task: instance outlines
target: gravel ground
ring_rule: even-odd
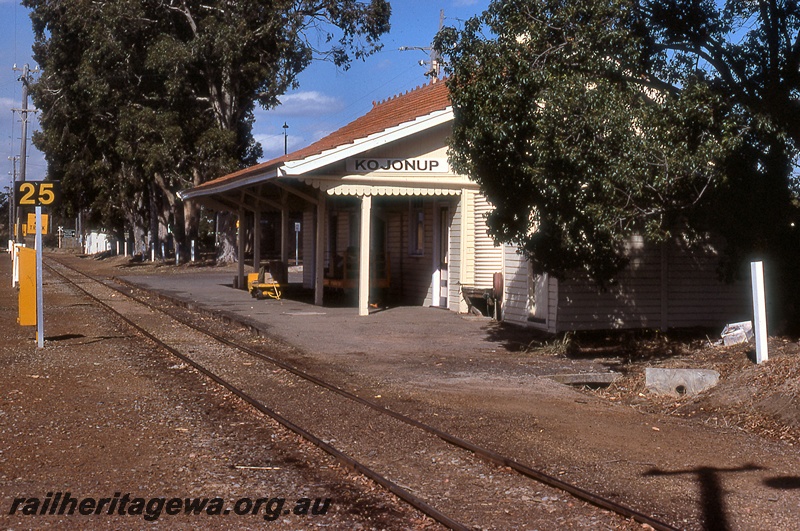
[[[560,529],[627,529],[629,524],[625,519],[574,499],[570,496],[477,458],[471,453],[446,444],[437,437],[333,393],[261,359],[212,341],[207,337],[114,292],[95,285],[92,292],[116,310],[206,369],[224,378],[256,400],[375,471],[397,483],[417,497],[470,528],[490,530],[521,529],[547,529],[556,525]],[[219,327],[205,319],[203,328],[214,327],[217,333],[235,341],[248,336],[234,326]],[[287,347],[263,341],[255,342],[257,348],[272,358],[282,357]],[[171,316],[180,312],[185,322],[197,322],[202,318],[192,312],[178,311],[172,304],[158,304]],[[147,293],[125,287],[124,292],[152,300]],[[379,404],[381,395],[369,397]]]
[[[788,529],[800,526],[797,383],[800,376],[797,344],[788,338],[772,338],[770,362],[757,367],[747,359],[748,347],[719,348],[692,337],[653,334],[597,335],[555,341],[482,321],[473,325],[494,340],[492,348],[446,351],[410,341],[405,346],[388,330],[393,352],[377,357],[367,349],[330,352],[321,340],[318,349],[285,347],[284,358],[366,396],[379,396],[386,405],[540,468],[549,473],[688,529]],[[293,438],[270,432],[281,441],[262,449],[259,464],[278,462],[278,453],[287,453],[280,472],[229,468],[255,454],[267,428],[241,405],[209,387],[190,371],[169,370],[175,362],[157,354],[80,301],[54,303],[62,312],[48,313],[47,346],[41,352],[33,348],[30,330],[13,326],[15,304],[2,289],[3,329],[9,339],[0,348],[0,388],[1,514],[5,514],[14,496],[45,497],[47,490],[71,489],[84,495],[109,496],[121,490],[144,496],[186,496],[189,491],[227,497],[260,496],[265,480],[289,499],[331,496],[343,520],[331,520],[333,514],[286,521],[286,529],[323,525],[346,529],[416,529],[429,524],[368,484],[348,475]],[[655,397],[644,388],[643,373],[647,366],[713,368],[723,374],[720,386],[697,397]],[[539,377],[558,372],[583,372],[601,367],[611,367],[625,376],[614,385],[602,390],[574,390]],[[248,526],[250,516],[227,519],[169,517],[169,524]],[[95,271],[115,275],[131,273],[117,262],[77,260]],[[22,516],[5,527],[31,528],[53,517]],[[291,481],[286,461],[314,474]],[[559,529],[559,503],[549,503],[553,515],[545,529]],[[141,526],[141,519],[116,517],[113,527]],[[187,268],[150,268],[146,273],[183,274]],[[112,426],[121,430],[102,442]],[[258,475],[260,482],[248,483],[242,478]],[[192,405],[207,401],[214,403],[199,410]],[[317,472],[331,475],[326,481],[315,478]],[[242,336],[227,323],[216,324]],[[272,341],[253,336],[253,344]],[[245,420],[230,421],[235,412]]]
[[[16,293],[9,287],[0,288],[0,449],[0,527],[7,529],[140,529],[153,526],[168,529],[262,529],[266,524],[275,529],[419,529],[431,523],[359,475],[351,474],[321,452],[265,419],[193,371],[188,370],[94,306],[48,278],[44,289],[47,294],[46,341],[44,349],[36,349],[34,329],[16,326]],[[67,514],[41,515],[45,502],[59,494],[81,501],[87,498],[118,500],[110,515],[111,500],[96,514]],[[221,498],[230,514],[210,515],[211,503],[198,515],[170,515],[152,498],[183,498]],[[274,522],[265,502],[257,515],[235,515],[248,507],[244,498],[273,500],[270,512],[285,498],[284,510],[294,509],[302,499],[312,500],[308,515],[278,514]],[[10,279],[10,260],[0,260],[0,278]],[[312,515],[316,500],[320,513],[330,499],[326,514]],[[118,514],[126,494],[131,496],[122,516]],[[134,498],[143,498],[147,503],[137,510]]]

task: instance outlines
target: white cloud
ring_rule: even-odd
[[[312,142],[315,142],[332,133],[334,129],[328,128],[317,128],[311,132]]]
[[[10,108],[14,107],[15,103],[19,104],[19,102],[6,97],[0,97],[0,107],[3,108]]]
[[[265,112],[268,114],[276,114],[282,116],[292,117],[303,116],[317,116],[337,112],[343,108],[343,103],[337,98],[329,96],[317,91],[305,91],[303,92],[297,92],[285,95],[279,98],[281,104],[274,109]]]
[[[254,139],[261,144],[263,151],[262,161],[270,160],[278,157],[284,154],[284,134],[254,133]],[[289,135],[286,141],[288,145],[288,151],[291,152],[300,148],[305,147],[305,140],[295,135]]]

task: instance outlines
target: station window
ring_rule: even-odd
[[[420,199],[413,199],[410,203],[409,245],[409,254],[413,256],[422,256],[424,253],[425,231],[423,201]]]

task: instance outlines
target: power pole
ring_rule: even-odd
[[[12,178],[11,185],[8,197],[9,222],[8,229],[8,236],[9,240],[14,240],[14,215],[15,213],[14,206],[16,202],[14,184],[16,181],[16,165],[18,158],[17,156],[11,156],[7,158],[12,162]]]
[[[431,76],[433,79],[433,83],[439,80],[441,73],[441,68],[442,64],[441,55],[438,49],[432,46],[431,49]],[[440,12],[438,31],[442,31],[445,16],[442,8]]]
[[[402,46],[397,50],[402,51],[406,51],[415,50],[426,51],[430,53],[430,60],[426,61],[422,60],[418,62],[422,66],[430,63],[430,70],[424,74],[432,79],[430,80],[434,83],[439,80],[441,72],[442,61],[441,56],[438,50],[431,46],[424,47],[410,46]],[[439,29],[440,31],[442,29],[445,17],[444,10],[440,10]]]
[[[28,100],[29,84],[32,78],[30,69],[28,64],[25,64],[21,70],[14,64],[13,71],[22,71],[22,76],[18,79],[23,83],[22,92],[22,104],[20,109],[12,109],[12,112],[19,112],[21,119],[21,142],[19,160],[19,167],[18,180],[23,183],[26,179],[27,141],[27,135],[28,113],[33,111],[28,111]],[[17,221],[17,232],[16,241],[23,241],[22,222],[22,209],[18,208],[15,218]],[[38,66],[33,72],[39,72]]]

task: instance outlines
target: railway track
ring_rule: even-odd
[[[383,487],[449,529],[508,529],[538,521],[549,523],[560,522],[565,529],[572,522],[594,522],[611,529],[624,527],[630,519],[658,530],[676,530],[672,525],[544,473],[532,467],[358,396],[260,350],[157,307],[153,302],[134,295],[135,290],[110,281],[101,281],[49,257],[45,264],[51,271],[161,347],[263,413]],[[558,514],[542,512],[543,501],[559,500]]]

